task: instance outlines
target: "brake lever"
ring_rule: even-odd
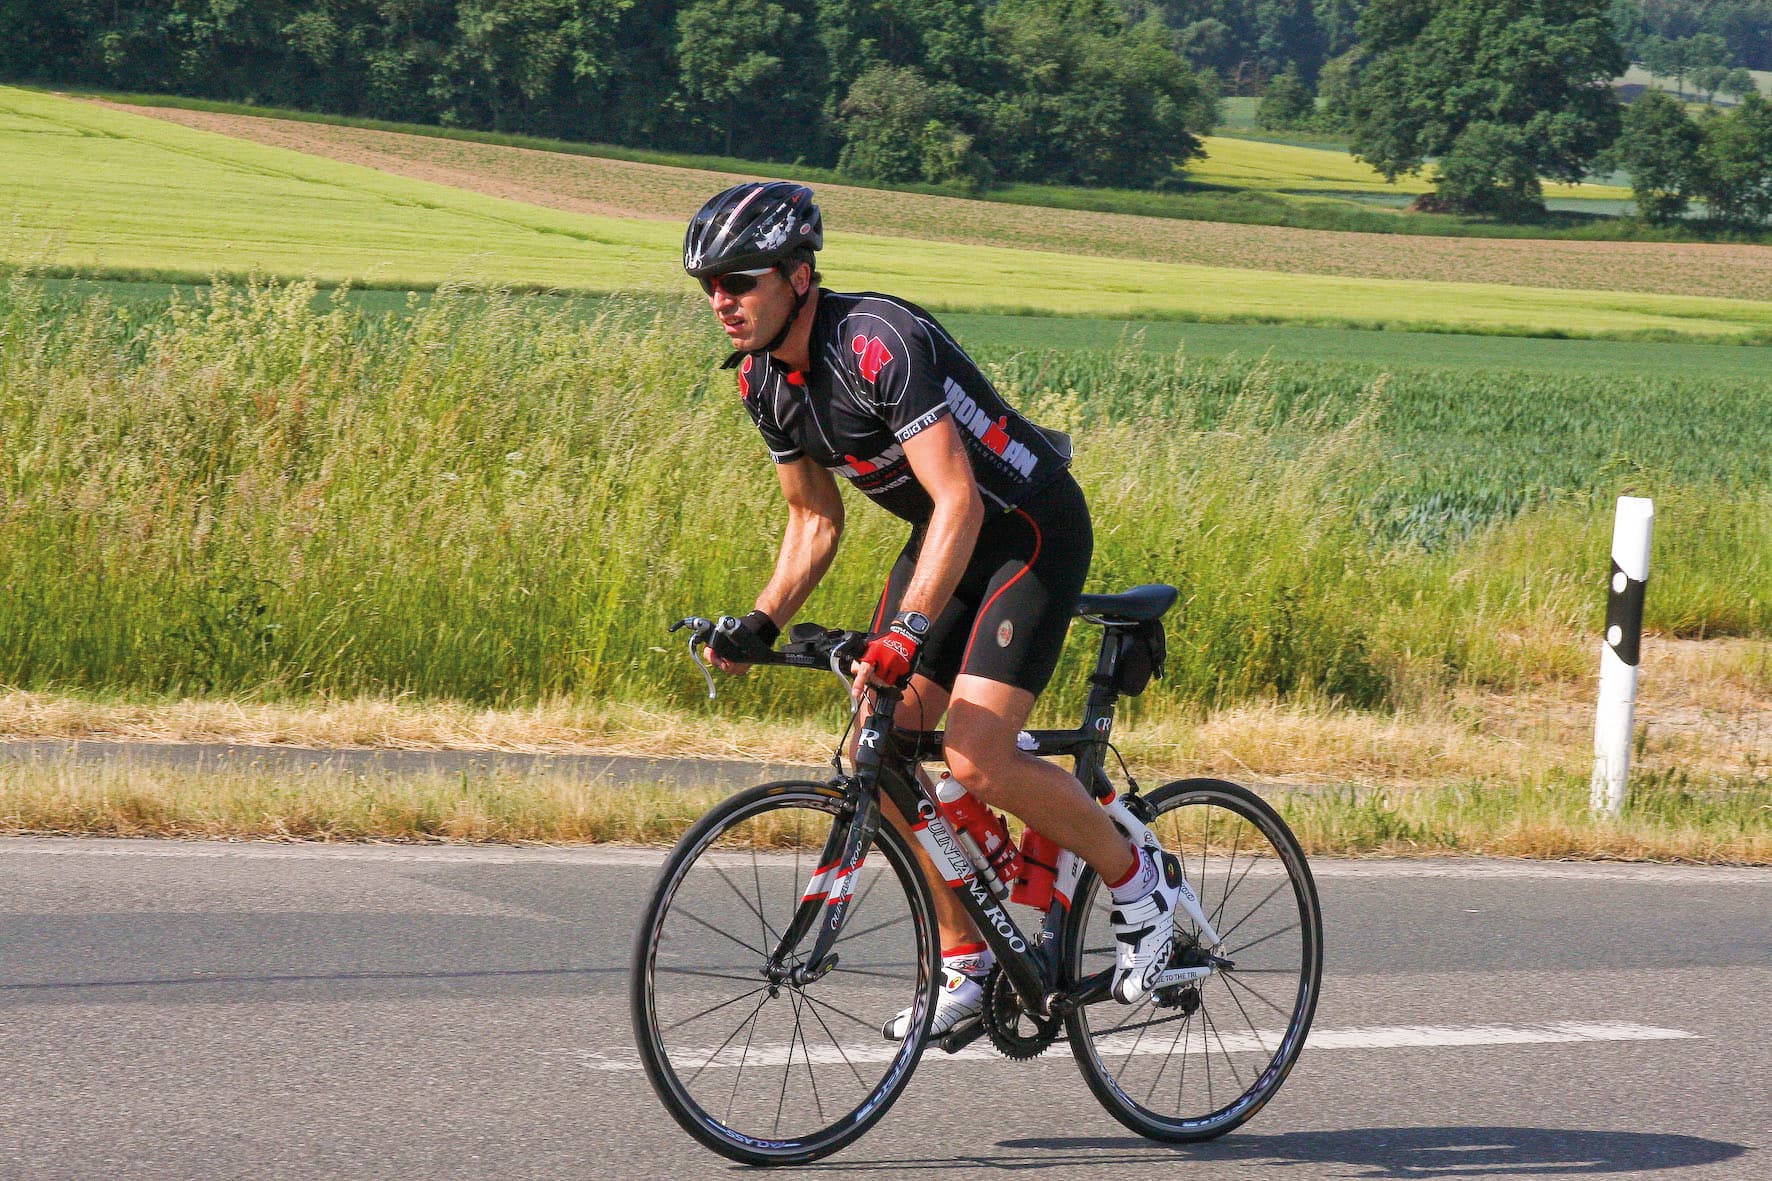
[[[685,628],[691,629],[688,643],[690,656],[702,673],[707,683],[709,700],[716,699],[716,686],[711,671],[702,657],[700,649],[711,641],[716,626],[713,622],[701,617],[687,617],[670,625],[669,632],[673,633]]]

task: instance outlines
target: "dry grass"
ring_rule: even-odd
[[[200,700],[123,704],[12,690],[0,695],[0,737],[413,749],[449,749],[735,759],[812,764],[825,759],[843,723],[834,711],[826,723],[766,721],[720,711],[668,712],[633,705],[560,700],[523,708],[492,709],[449,702],[367,699],[282,703]],[[1460,782],[1525,782],[1556,774],[1585,774],[1591,762],[1594,685],[1583,677],[1502,694],[1464,687],[1412,709],[1390,713],[1356,711],[1321,702],[1239,705],[1191,717],[1140,718],[1132,711],[1116,733],[1122,750],[1143,777],[1205,774],[1285,786],[1349,785],[1416,790]],[[1742,639],[1680,640],[1647,636],[1637,716],[1639,770],[1652,775],[1681,772],[1706,780],[1753,779],[1772,766],[1772,642]]]
[[[1185,221],[1132,215],[1031,207],[839,186],[820,186],[820,201],[837,231],[950,242],[1132,259],[1294,273],[1394,279],[1426,279],[1529,287],[1706,295],[1735,299],[1772,299],[1772,247],[1736,245],[1434,238]],[[116,105],[120,110],[485,194],[582,214],[685,221],[708,195],[740,178],[727,174],[329,125],[166,108]]]

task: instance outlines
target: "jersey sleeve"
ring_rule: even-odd
[[[753,380],[756,357],[748,355],[741,364],[737,375],[741,400],[768,447],[775,463],[782,464],[792,462],[802,457],[804,453],[787,435],[780,425],[765,408],[766,403],[772,404],[765,391],[759,388],[763,382]]]
[[[847,352],[852,374],[897,441],[903,443],[953,412],[945,396],[944,380],[931,335],[924,324],[900,308],[887,305],[876,310],[858,311],[847,317],[842,346]]]

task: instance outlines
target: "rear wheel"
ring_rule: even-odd
[[[857,877],[851,906],[835,948],[837,968],[805,985],[766,978],[766,966],[802,901],[833,828],[848,824],[841,790],[813,782],[786,782],[751,789],[720,804],[688,831],[667,859],[645,912],[633,959],[631,1007],[637,1045],[649,1079],[670,1114],[703,1145],[748,1164],[800,1164],[834,1152],[859,1136],[884,1114],[909,1081],[932,1018],[937,941],[929,892],[905,838],[883,823]],[[888,1043],[880,1030],[886,1019],[907,1006],[914,1014],[904,1038]],[[817,935],[816,926],[785,959],[788,967],[802,967]]]
[[[1229,782],[1198,779],[1170,783],[1144,796],[1157,812],[1150,825],[1166,850],[1177,855],[1208,919],[1223,941],[1216,947],[1203,947],[1198,926],[1178,909],[1172,967],[1212,965],[1205,979],[1159,990],[1131,1007],[1109,1001],[1078,1009],[1066,1021],[1075,1058],[1092,1091],[1114,1117],[1143,1136],[1170,1141],[1204,1140],[1223,1135],[1252,1117],[1280,1088],[1303,1046],[1317,1002],[1322,970],[1321,919],[1315,886],[1301,848],[1280,816],[1253,792]],[[1109,893],[1091,871],[1079,883],[1065,937],[1070,978],[1079,980],[1114,964]]]

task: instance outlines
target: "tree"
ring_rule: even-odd
[[[785,56],[800,39],[801,17],[773,0],[697,0],[677,12],[677,51],[681,88],[693,112],[722,131],[725,153],[734,153],[737,131],[742,125],[753,131],[753,140],[781,131],[792,115],[793,89]]]
[[[1353,152],[1389,177],[1420,170],[1431,157],[1462,157],[1441,162],[1440,179],[1453,178],[1452,188],[1439,193],[1443,206],[1474,211],[1524,207],[1542,209],[1541,176],[1577,182],[1595,156],[1616,138],[1621,118],[1609,83],[1626,65],[1603,0],[1373,0],[1359,22],[1364,50],[1370,55],[1351,102]],[[1466,131],[1480,124],[1485,128],[1466,139]],[[1486,175],[1493,191],[1481,190]]]
[[[1700,158],[1705,136],[1677,100],[1659,91],[1645,91],[1627,108],[1615,154],[1618,164],[1630,174],[1638,215],[1652,223],[1667,224],[1677,220],[1684,212],[1700,182]]]
[[[1716,94],[1726,83],[1729,73],[1728,67],[1720,65],[1706,65],[1695,68],[1691,75],[1694,86],[1703,94],[1706,103],[1714,102]]]
[[[974,137],[959,126],[959,113],[969,105],[969,95],[953,83],[930,84],[915,68],[880,64],[861,74],[840,107],[846,141],[838,160],[840,170],[863,179],[888,182],[921,180],[975,190],[991,182],[991,165],[973,148]]]
[[[1718,90],[1742,98],[1752,93],[1757,93],[1758,89],[1753,77],[1748,69],[1739,66],[1729,70]]]
[[[1772,221],[1772,104],[1756,92],[1745,97],[1739,106],[1727,114],[1708,121],[1702,153],[1702,177],[1699,192],[1714,217],[1739,227],[1754,227]]]
[[[1271,79],[1257,108],[1256,123],[1258,127],[1268,129],[1294,128],[1309,123],[1315,112],[1314,96],[1294,68],[1290,68]]]
[[[990,104],[978,136],[982,152],[1003,176],[1052,183],[1141,187],[1169,180],[1187,160],[1204,152],[1200,137],[1216,123],[1216,97],[1171,47],[1168,29],[1154,19],[1128,26],[1113,0],[1000,0],[991,13],[991,29],[1003,51],[1010,77],[1004,93]]]

